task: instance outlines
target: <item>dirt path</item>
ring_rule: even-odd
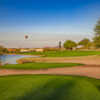
[[[41,58],[43,59],[39,58],[35,58],[35,60],[40,60],[40,61],[42,60],[44,62],[63,62],[61,63],[66,62],[81,63],[85,64],[85,66],[68,67],[64,68],[56,68],[44,70],[12,70],[4,69],[0,69],[0,76],[8,75],[12,75],[25,74],[52,74],[67,75],[73,75],[86,76],[95,78],[100,79],[100,56],[89,56],[85,57],[75,57],[59,58]],[[34,58],[28,58],[28,60],[33,59],[34,61]]]
[[[19,60],[22,61],[20,60],[24,61],[23,60],[27,62],[31,62],[29,61],[36,62],[56,62],[65,63],[69,62],[73,63],[71,62],[76,63],[81,63],[87,65],[100,65],[100,56],[82,56],[80,57],[49,57],[35,58],[23,58]]]
[[[100,66],[95,65],[97,66],[93,65],[92,66],[90,65],[86,65],[88,66],[83,66],[71,67],[67,68],[69,67],[65,68],[56,68],[44,70],[12,70],[4,69],[0,69],[0,76],[9,75],[17,75],[20,74],[18,75],[23,74],[51,74],[66,75],[73,75],[86,76],[95,78],[100,79]]]

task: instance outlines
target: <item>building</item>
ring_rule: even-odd
[[[20,52],[43,52],[45,50],[42,48],[22,48],[21,47]]]
[[[35,51],[38,52],[43,52],[45,50],[42,48],[35,48]]]
[[[18,50],[15,48],[7,48],[8,52],[16,52]]]
[[[20,52],[24,52],[22,53],[26,52],[30,52],[30,50],[25,48],[21,48],[20,51]]]

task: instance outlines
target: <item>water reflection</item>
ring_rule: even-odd
[[[0,62],[1,60],[2,64],[17,64],[16,60],[21,59],[19,58],[30,57],[36,57],[38,56],[34,56],[22,55],[1,55],[0,58]]]

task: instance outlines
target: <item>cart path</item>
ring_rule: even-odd
[[[21,59],[23,63],[23,60],[27,62],[29,61],[30,63],[30,61],[37,62],[47,62],[56,63],[54,62],[59,63],[79,63],[87,65],[100,65],[100,56],[95,55],[93,56],[88,56],[74,57],[51,57],[37,58],[24,58],[20,59],[21,62]]]
[[[34,70],[21,70],[7,69],[0,69],[0,76],[13,75],[19,75],[30,74],[34,74],[32,75],[37,74],[44,74],[59,75],[75,75],[82,76],[86,76],[98,79],[100,79],[100,65],[86,65],[82,66],[71,67],[61,68],[56,68],[48,69]]]

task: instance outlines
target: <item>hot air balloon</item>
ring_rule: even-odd
[[[30,37],[27,35],[25,35],[24,38],[27,39]]]

